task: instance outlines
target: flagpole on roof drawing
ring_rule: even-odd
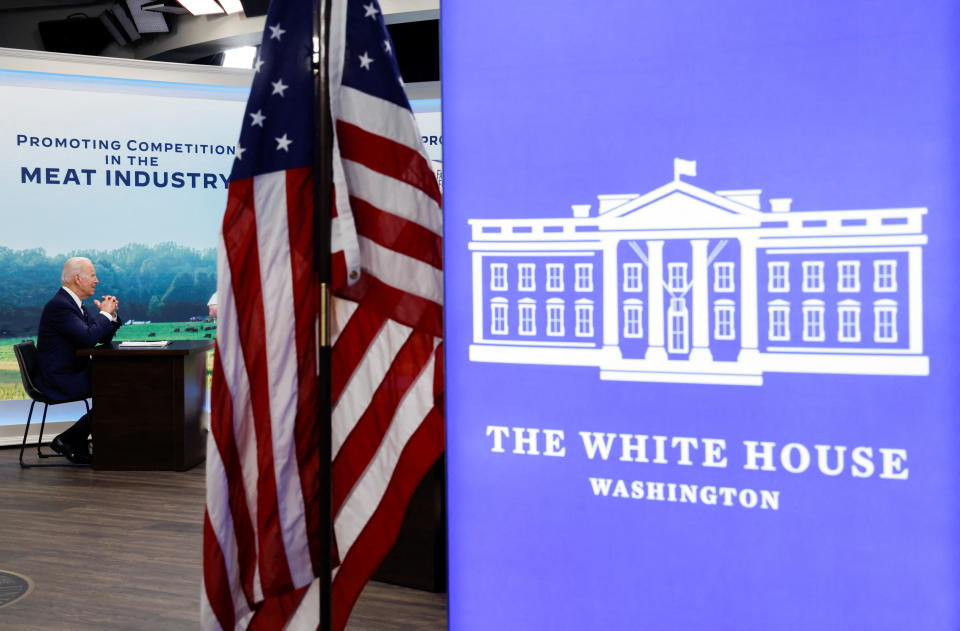
[[[694,160],[687,160],[675,157],[673,163],[674,177],[674,181],[680,181],[680,176],[696,177],[697,173],[697,162]]]

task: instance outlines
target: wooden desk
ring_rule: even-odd
[[[427,472],[411,498],[396,542],[373,576],[373,580],[433,592],[443,592],[447,589],[446,492],[445,457],[441,457],[432,470]]]
[[[188,470],[203,460],[205,455],[204,435],[201,427],[206,377],[206,351],[213,347],[212,340],[196,341],[173,341],[164,348],[120,348],[118,341],[106,346],[78,351],[93,358],[93,410],[94,468],[100,470]]]

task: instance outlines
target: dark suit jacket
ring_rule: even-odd
[[[81,348],[90,348],[99,343],[109,342],[121,324],[119,317],[116,324],[98,312],[92,313],[84,307],[79,309],[71,296],[62,287],[45,306],[41,316],[38,333],[37,352],[40,371],[38,387],[47,395],[55,399],[67,400],[91,396],[90,357],[76,356],[75,351]]]

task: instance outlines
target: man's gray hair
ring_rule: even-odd
[[[63,267],[61,275],[61,283],[65,285],[72,281],[74,275],[83,273],[84,264],[88,264],[92,265],[92,261],[88,258],[84,257],[74,257],[67,260]]]

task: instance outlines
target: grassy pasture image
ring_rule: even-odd
[[[216,335],[216,321],[196,321],[144,323],[139,322],[122,326],[114,337],[114,341],[138,341],[215,339]],[[0,338],[0,400],[12,400],[28,398],[22,387],[18,366],[12,346],[27,339],[37,340],[35,336]],[[207,354],[207,366],[208,382],[211,372],[212,360],[213,355],[212,351]]]

